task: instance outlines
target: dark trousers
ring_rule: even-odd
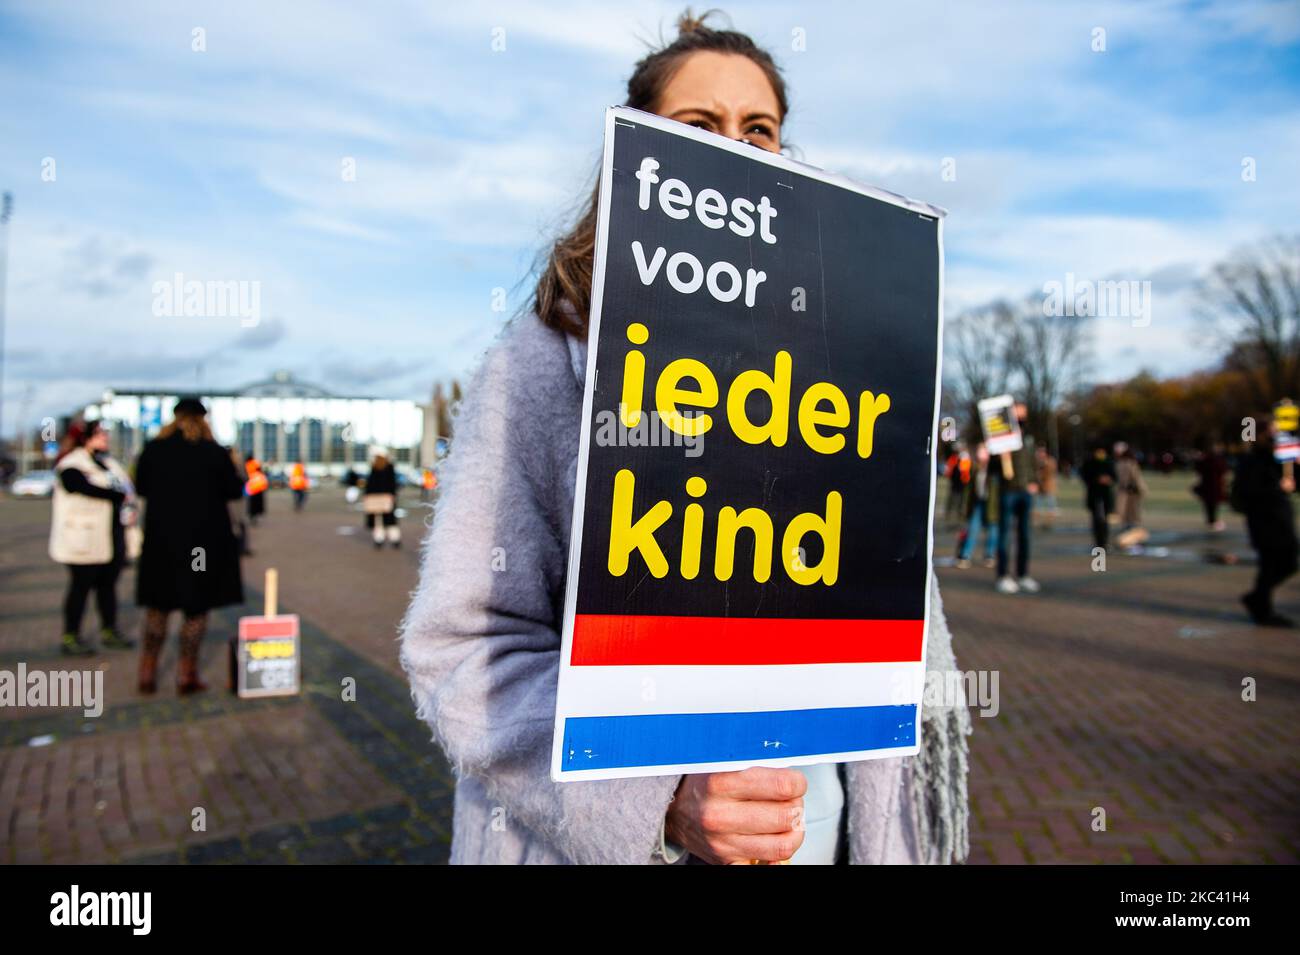
[[[1027,491],[1021,490],[1002,491],[1000,500],[999,527],[997,546],[997,574],[999,578],[1007,575],[1009,560],[1010,531],[1012,520],[1016,525],[1016,577],[1027,577],[1030,555],[1031,516],[1034,498]]]
[[[1109,524],[1107,518],[1107,503],[1104,497],[1098,497],[1088,502],[1088,507],[1090,514],[1092,532],[1095,546],[1104,550],[1108,547],[1109,533]]]
[[[1209,499],[1203,498],[1202,501],[1206,517],[1207,524],[1213,524],[1217,521],[1218,499]]]
[[[998,526],[985,522],[988,515],[988,500],[977,500],[974,504],[971,516],[966,528],[965,537],[961,540],[957,555],[958,559],[969,559],[975,544],[975,538],[982,527],[985,536],[984,545],[984,552],[986,559],[993,556],[998,538]]]
[[[116,584],[121,568],[120,563],[112,562],[107,564],[67,565],[70,575],[69,586],[64,603],[64,633],[79,634],[86,603],[90,592],[94,591],[96,604],[102,628],[115,629],[117,615]]]
[[[1297,552],[1294,537],[1290,542],[1258,548],[1258,567],[1254,589],[1248,597],[1259,615],[1268,616],[1273,613],[1272,593],[1275,588],[1297,571]]]

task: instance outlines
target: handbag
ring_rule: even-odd
[[[366,494],[362,499],[364,513],[373,515],[391,513],[395,508],[395,494]]]
[[[125,528],[125,535],[126,555],[127,559],[133,561],[138,560],[142,553],[143,545],[143,529],[137,526],[130,526]]]

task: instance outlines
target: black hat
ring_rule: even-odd
[[[200,417],[206,416],[207,410],[199,399],[192,397],[185,397],[180,399],[174,407],[173,414],[177,416],[186,415]]]

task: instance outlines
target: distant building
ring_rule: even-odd
[[[312,474],[342,475],[349,467],[363,468],[368,462],[369,449],[376,444],[387,448],[395,465],[412,467],[433,466],[438,442],[438,415],[434,404],[425,405],[409,400],[334,395],[322,388],[298,380],[284,371],[235,391],[122,388],[107,390],[99,403],[86,406],[81,414],[88,420],[101,419],[111,434],[114,456],[131,461],[171,417],[172,409],[181,394],[197,395],[208,408],[208,420],[218,443],[237,447],[242,455],[283,466],[301,460]]]

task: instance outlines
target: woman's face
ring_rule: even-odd
[[[103,452],[107,450],[109,446],[109,439],[106,431],[101,429],[95,431],[85,442],[85,447],[93,453]]]
[[[748,140],[751,144],[773,152],[780,152],[780,106],[771,84],[762,69],[747,56],[701,51],[690,55],[679,67],[661,94],[655,112],[668,118],[711,131],[734,140]]]

